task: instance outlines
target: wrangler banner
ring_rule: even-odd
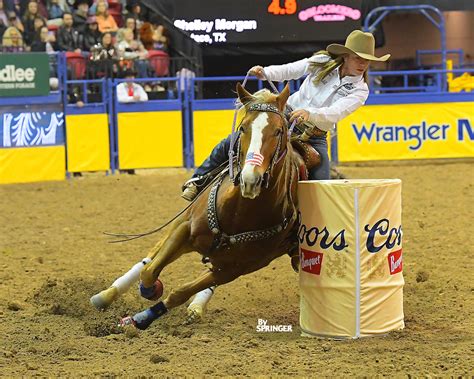
[[[305,181],[298,184],[298,196],[301,213],[301,221],[298,232],[300,251],[300,324],[304,336],[322,336],[334,338],[355,338],[379,335],[404,327],[403,297],[401,202],[401,181],[397,179],[389,180],[358,180]]]
[[[0,97],[35,96],[44,96],[49,94],[49,62],[47,53],[21,53],[19,54],[1,54],[0,65]]]
[[[459,102],[457,103],[402,104],[390,105],[372,105],[364,106],[338,124],[337,128],[338,142],[338,157],[340,162],[382,160],[421,159],[446,158],[461,158],[474,157],[474,104],[470,102]]]

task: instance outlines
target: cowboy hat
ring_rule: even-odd
[[[328,45],[326,49],[330,54],[337,55],[352,53],[362,58],[373,61],[385,61],[390,58],[390,54],[387,54],[381,57],[374,56],[375,48],[375,41],[374,37],[371,33],[365,32],[358,30],[353,30],[349,35],[346,40],[345,45],[337,44],[332,44]]]

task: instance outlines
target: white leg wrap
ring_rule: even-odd
[[[216,287],[214,286],[209,288],[208,288],[196,294],[193,300],[188,307],[188,309],[197,308],[205,309],[213,294]]]
[[[142,261],[136,264],[125,274],[114,281],[111,287],[116,287],[120,295],[121,295],[130,289],[131,285],[137,281],[138,281],[141,272],[143,268],[147,263],[151,262],[151,258],[144,258]]]

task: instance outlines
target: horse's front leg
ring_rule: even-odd
[[[241,272],[231,271],[224,271],[209,271],[205,273],[192,282],[185,284],[181,287],[171,292],[166,298],[166,299],[147,309],[131,317],[124,318],[121,323],[122,325],[133,324],[139,329],[143,330],[147,328],[152,322],[160,317],[171,309],[179,306],[185,303],[193,295],[210,287],[227,283],[235,279],[241,275]]]
[[[171,231],[168,236],[159,241],[144,259],[133,266],[127,273],[115,280],[113,284],[107,289],[91,297],[90,301],[97,309],[101,310],[105,309],[120,296],[127,292],[134,283],[137,282],[143,269],[152,262],[152,261],[158,254],[168,239],[173,235],[173,231],[180,226],[183,222],[182,220],[176,220],[171,226]]]
[[[162,295],[162,285],[157,286],[160,274],[165,267],[177,259],[182,255],[193,250],[190,244],[190,221],[184,221],[175,227],[173,231],[169,235],[162,245],[160,251],[155,255],[150,263],[146,265],[140,273],[140,294],[145,298],[152,300],[157,300]]]

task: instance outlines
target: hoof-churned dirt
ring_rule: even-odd
[[[183,170],[144,171],[135,176],[122,175],[104,176],[96,174],[64,182],[0,186],[0,376],[175,376],[266,375],[303,376],[395,375],[404,374],[447,376],[470,375],[474,372],[474,320],[473,247],[474,171],[472,162],[420,162],[341,167],[343,173],[352,178],[401,178],[403,182],[403,204],[405,300],[406,329],[381,337],[343,342],[301,338],[298,324],[299,309],[297,279],[287,257],[280,258],[264,269],[217,289],[206,316],[200,324],[185,325],[186,307],[174,310],[156,322],[145,332],[116,327],[120,317],[145,309],[150,303],[140,298],[136,290],[132,290],[103,312],[96,311],[89,303],[90,296],[106,288],[120,275],[145,256],[160,236],[156,235],[126,244],[109,244],[101,232],[142,232],[161,224],[187,204],[180,197],[180,185],[190,175]],[[189,254],[167,268],[161,276],[165,293],[199,274],[203,268],[198,256]],[[256,333],[258,318],[267,319],[269,324],[293,325],[293,333]]]

